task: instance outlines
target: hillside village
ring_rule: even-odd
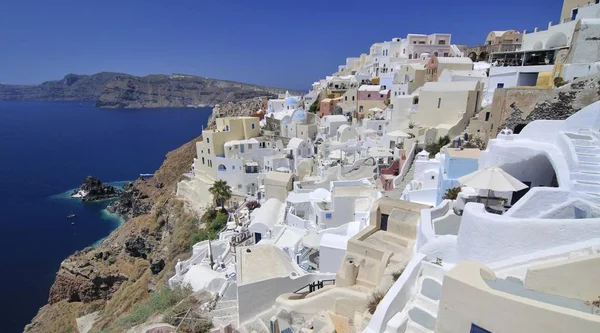
[[[203,311],[213,321],[213,332],[300,332],[427,333],[600,332],[600,286],[597,282],[600,264],[600,3],[565,0],[559,23],[521,32],[511,30],[490,32],[481,46],[468,47],[453,44],[451,33],[415,34],[373,44],[366,54],[347,58],[337,71],[313,83],[308,94],[297,96],[287,93],[273,99],[254,99],[244,116],[221,114],[222,106],[215,107],[214,121],[196,144],[196,159],[177,186],[177,196],[207,222],[207,232],[200,234],[190,259],[178,261],[168,286],[190,286],[194,292],[208,292],[213,301]]]

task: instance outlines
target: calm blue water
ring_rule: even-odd
[[[107,110],[94,108],[91,102],[0,102],[0,248],[2,271],[0,275],[0,320],[3,324],[3,332],[20,332],[46,301],[49,290],[61,261],[76,250],[89,246],[106,236],[119,225],[119,221],[102,212],[108,203],[83,204],[77,201],[63,198],[60,194],[79,185],[87,175],[93,175],[108,183],[134,179],[141,173],[153,173],[161,164],[166,153],[199,135],[210,114],[210,108],[151,109],[141,110]],[[65,216],[72,212],[77,214],[74,225]]]

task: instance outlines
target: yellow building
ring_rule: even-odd
[[[224,144],[229,141],[238,140],[247,140],[251,138],[258,137],[260,133],[259,118],[255,117],[230,117],[226,118],[217,118],[215,130],[204,130],[202,134],[203,140],[196,143],[197,159],[195,162],[195,170],[203,173],[214,180],[217,180],[217,164],[214,160],[218,157],[225,157]]]

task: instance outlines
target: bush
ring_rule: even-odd
[[[392,273],[392,275],[393,281],[397,281],[400,276],[401,276],[405,269],[406,268],[401,268],[401,269],[397,271]]]
[[[437,142],[433,142],[429,144],[427,144],[425,149],[429,152],[430,156],[430,158],[434,158],[436,154],[440,152],[441,148],[445,146],[450,143],[450,138],[447,136],[443,136],[445,137],[440,137]]]
[[[309,108],[309,112],[313,113],[317,113],[315,112],[319,111],[319,103],[318,99],[314,101]]]
[[[559,77],[554,78],[554,84],[556,87],[560,87],[566,84],[566,83],[563,78],[559,76]]]
[[[368,303],[367,304],[367,310],[368,310],[370,314],[374,314],[378,305],[384,297],[386,295],[380,292],[374,292],[371,296]]]
[[[118,327],[126,329],[145,322],[149,317],[158,312],[162,312],[175,305],[192,294],[192,289],[188,287],[177,287],[172,289],[168,288],[165,288],[152,294],[149,299],[136,305],[133,310],[129,313],[120,317],[115,323]]]
[[[447,190],[443,197],[444,200],[456,200],[458,195],[461,191],[461,187],[455,187]]]

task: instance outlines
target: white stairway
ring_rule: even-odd
[[[571,180],[573,190],[596,196],[600,196],[600,134],[590,131],[581,131],[578,133],[566,133],[565,135],[570,144],[575,150],[575,155],[572,157],[579,167],[575,170],[571,170]]]
[[[226,325],[231,323],[235,328],[237,325],[238,303],[236,300],[227,301],[221,300],[216,304],[215,308],[207,313],[208,317],[212,319],[214,326],[217,327],[220,325]]]
[[[428,274],[424,271],[417,281],[413,296],[407,303],[404,309],[393,316],[387,323],[385,333],[433,333],[439,305],[439,298],[441,294],[441,288],[442,282],[438,277]]]

